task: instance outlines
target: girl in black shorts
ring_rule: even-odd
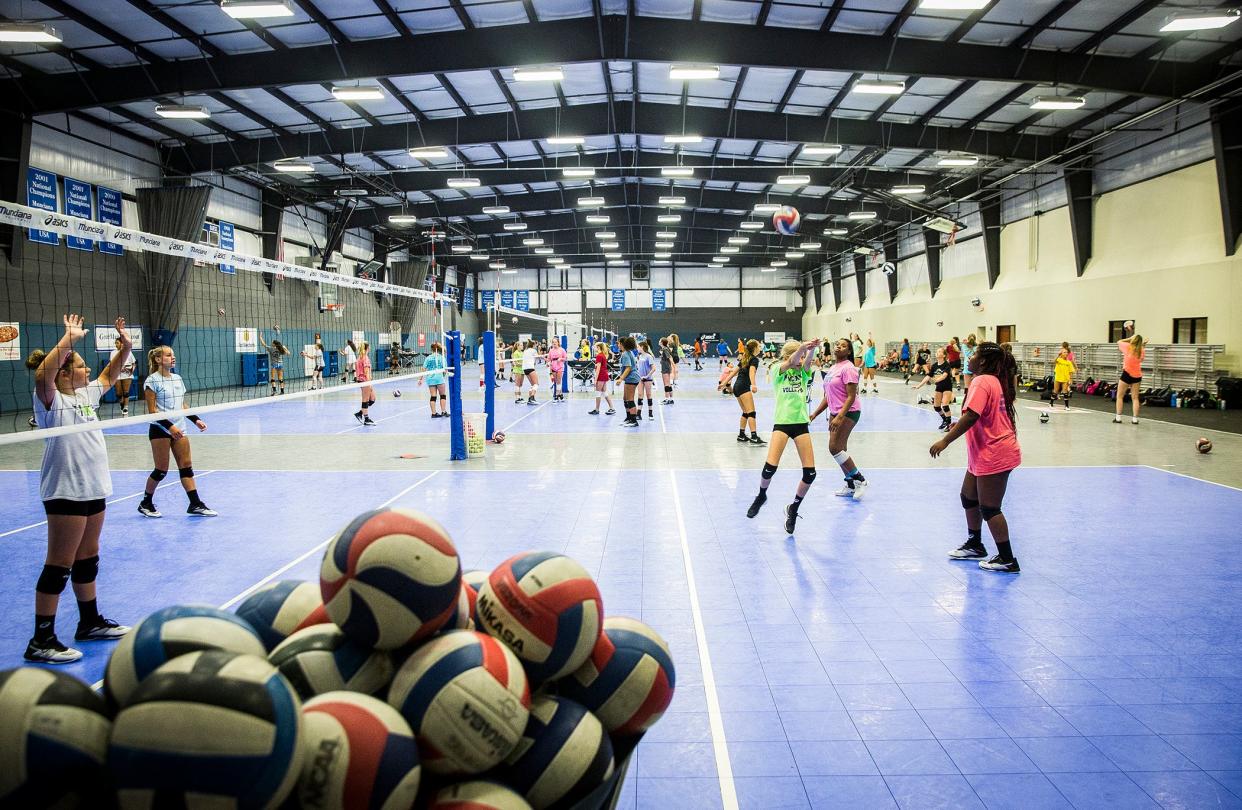
[[[929,382],[934,385],[933,408],[941,417],[942,423],[937,430],[946,431],[951,427],[951,416],[950,405],[953,400],[953,381],[952,371],[946,359],[944,348],[939,348],[936,354],[936,362],[929,367],[923,380],[915,386],[916,390]]]
[[[758,434],[754,401],[754,396],[757,391],[757,376],[759,365],[758,354],[761,349],[760,343],[752,338],[744,347],[739,359],[739,364],[722,382],[722,386],[732,384],[732,392],[738,402],[741,412],[737,442],[759,445],[766,443]],[[750,436],[745,435],[748,424],[751,432]]]

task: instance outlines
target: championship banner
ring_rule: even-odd
[[[63,179],[64,193],[64,205],[65,213],[77,217],[88,219],[94,219],[93,193],[90,184],[66,177]],[[70,236],[66,238],[66,245],[72,249],[87,251],[93,251],[93,240]]]

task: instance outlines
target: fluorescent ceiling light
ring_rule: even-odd
[[[1076,96],[1045,95],[1036,97],[1030,104],[1030,109],[1041,110],[1072,110],[1079,109],[1085,105],[1086,101],[1084,97]]]
[[[707,267],[713,269],[721,269],[724,265],[720,263],[708,263]]]
[[[435,158],[446,158],[450,156],[447,148],[436,146],[424,147],[416,147],[409,149],[409,155],[414,158],[424,159]]]
[[[853,253],[868,256],[872,255],[877,252],[871,248],[866,246],[857,246],[853,249]]]
[[[622,254],[618,252],[609,252],[604,254],[605,258],[611,260],[620,259],[622,258]]]
[[[255,19],[292,16],[293,11],[284,0],[222,0],[221,9],[227,14],[235,19]]]
[[[577,205],[580,207],[594,207],[592,208],[602,207],[605,203],[604,197],[592,196],[582,197],[577,200]]]
[[[874,220],[878,216],[877,212],[873,211],[857,210],[859,211],[852,211],[847,214],[847,219],[854,221],[865,221]]]
[[[542,238],[534,237],[526,238],[522,239],[522,244],[528,246],[540,246],[544,244],[544,240]]]
[[[331,92],[336,99],[342,101],[381,100],[385,98],[384,92],[379,86],[360,85],[358,86],[334,86]]]
[[[993,0],[921,0],[919,10],[969,11],[977,11],[986,8]]]
[[[682,135],[668,135],[664,136],[664,143],[669,144],[697,144],[703,142],[703,136],[695,134],[684,134]]]
[[[602,240],[610,240],[616,238],[615,232],[611,231],[600,231],[595,233],[595,238]]]
[[[547,81],[562,81],[564,77],[562,68],[558,66],[542,66],[540,67],[521,67],[513,69],[513,77],[515,81],[524,82]]]
[[[675,231],[658,231],[655,235],[657,239],[675,239],[677,235]]]
[[[803,251],[787,251],[785,254],[786,259],[799,259],[804,258],[806,254]]]
[[[832,227],[834,228],[827,228],[823,230],[823,234],[829,236],[840,236],[848,234],[848,229]]]
[[[727,241],[729,244],[738,245],[744,245],[748,244],[750,240],[749,237],[741,236],[736,236],[732,237],[729,237]]]
[[[276,171],[286,173],[309,173],[314,171],[314,165],[306,161],[295,159],[275,161],[272,165]]]
[[[545,138],[545,142],[549,145],[581,145],[585,143],[585,138],[582,136],[553,136]]]
[[[946,156],[939,159],[938,165],[945,167],[968,167],[978,165],[979,159],[977,156],[969,155],[971,156]]]
[[[400,214],[396,215],[390,215],[387,220],[390,224],[397,225],[407,225],[417,223],[418,219],[417,215],[405,214]]]
[[[712,262],[718,264],[724,264],[731,260],[728,258],[730,257],[717,255],[712,258]]]
[[[509,275],[513,275],[518,273],[517,269],[502,269],[500,274]]]
[[[424,231],[421,235],[426,238],[436,241],[444,240],[447,236],[442,232],[432,230]]]
[[[551,257],[546,260],[551,265],[559,265],[564,263],[566,261],[562,258],[558,257]]]
[[[665,177],[694,177],[694,168],[681,166],[665,166],[661,168],[661,175]]]
[[[567,167],[563,169],[563,176],[569,178],[577,178],[594,177],[596,173],[595,167]]]
[[[724,246],[719,249],[719,252],[723,254],[736,254],[740,252],[741,248],[736,246]]]
[[[469,253],[473,251],[473,247],[466,244],[455,244],[450,246],[450,251],[457,253]]]
[[[708,79],[718,79],[720,74],[720,67],[713,65],[691,64],[672,64],[669,71],[669,78],[675,80]]]
[[[681,206],[685,204],[685,196],[659,196],[659,204],[665,206]]]
[[[351,198],[364,197],[369,196],[371,192],[363,188],[339,188],[334,191],[334,195],[338,197]]]
[[[13,42],[51,44],[61,43],[63,41],[61,35],[54,27],[38,23],[7,22],[0,24],[0,42]]]
[[[607,215],[589,215],[584,218],[588,224],[609,224],[611,218]]]
[[[752,220],[742,221],[739,227],[744,230],[762,230],[764,223],[760,221]]]
[[[475,188],[481,185],[480,179],[475,177],[452,177],[447,180],[447,186],[450,188]]]
[[[498,262],[493,262],[488,265],[489,269],[501,270],[506,268],[506,263],[502,261],[496,261]]]
[[[921,184],[908,184],[906,185],[898,185],[891,188],[891,193],[898,195],[920,195],[925,193],[925,186]]]
[[[477,253],[479,254],[472,254],[470,257],[471,260],[478,261],[488,261],[490,257],[488,254]]]
[[[510,213],[510,206],[495,205],[493,206],[486,206],[482,208],[482,213],[492,215],[501,215]]]
[[[757,214],[762,214],[775,213],[780,211],[782,207],[781,205],[772,203],[762,203],[754,205],[753,212]]]
[[[667,252],[657,252],[653,254],[654,258],[659,259],[667,259],[671,258],[671,253]]]
[[[528,225],[523,222],[509,222],[511,223],[506,223],[502,226],[505,231],[523,231],[527,229]]]
[[[603,250],[607,251],[614,250],[619,248],[619,243],[614,241],[605,241],[600,243],[599,247]]]
[[[842,146],[834,144],[805,144],[801,154],[805,156],[834,156],[840,154],[843,150]]]
[[[657,260],[652,263],[655,265],[662,266],[666,266],[671,263],[667,260]]]
[[[155,111],[158,116],[171,119],[205,119],[210,118],[211,113],[206,107],[198,105],[176,104],[158,104]]]
[[[671,241],[658,241],[653,244],[658,249],[667,249],[675,247],[675,243]]]
[[[775,260],[770,262],[769,266],[775,268],[783,267],[788,266],[788,261],[781,259],[783,260]]]
[[[822,246],[820,242],[816,241],[806,241],[799,244],[799,249],[808,251],[813,250],[819,250]]]
[[[1236,8],[1223,10],[1181,13],[1170,16],[1159,30],[1163,33],[1180,32],[1215,29],[1224,27],[1239,19],[1239,12]]]
[[[865,94],[886,95],[898,95],[905,92],[905,81],[889,80],[863,80],[855,81],[850,92]]]
[[[808,185],[811,181],[810,175],[784,175],[778,177],[775,184],[779,186],[797,186]]]
[[[681,216],[677,214],[665,214],[657,216],[657,222],[664,224],[675,224],[680,222]]]
[[[534,250],[534,254],[541,255],[553,255],[555,251],[550,247],[539,247]]]

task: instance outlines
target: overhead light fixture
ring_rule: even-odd
[[[966,11],[978,11],[987,7],[993,0],[921,0],[919,10]]]
[[[446,234],[442,232],[434,230],[434,225],[432,230],[422,232],[422,237],[435,241],[441,241],[446,238]]]
[[[502,261],[498,261],[496,262],[492,262],[488,265],[489,269],[502,270],[506,268],[506,263]]]
[[[583,145],[585,142],[585,137],[581,136],[553,136],[545,138],[545,142],[549,145]]]
[[[510,206],[494,205],[492,206],[486,206],[482,208],[482,213],[490,215],[502,215],[510,213]]]
[[[675,231],[658,231],[655,235],[657,239],[675,239],[677,235]]]
[[[314,171],[314,165],[306,161],[298,159],[287,159],[273,162],[272,166],[276,171],[284,173],[309,173]]]
[[[726,256],[719,255],[712,258],[712,262],[719,265],[722,265],[730,261],[730,257]]]
[[[684,196],[659,196],[659,205],[666,206],[680,206],[684,205],[686,200]]]
[[[870,256],[878,252],[872,248],[865,246],[855,246],[852,252],[859,255]]]
[[[600,231],[595,233],[595,238],[602,240],[610,240],[616,238],[615,232],[611,231]]]
[[[720,263],[713,262],[708,264],[707,267],[713,269],[721,269],[724,265]]]
[[[736,254],[740,252],[741,248],[736,246],[725,246],[718,249],[723,254]]]
[[[604,254],[606,259],[614,260],[622,258],[622,254],[618,252],[609,252]]]
[[[662,260],[656,260],[652,262],[655,265],[662,266],[666,266],[670,264],[670,261],[661,259]]]
[[[696,64],[672,64],[669,71],[669,78],[675,80],[700,80],[718,79],[720,74],[720,66]]]
[[[794,250],[792,251],[786,251],[785,255],[786,259],[800,259],[805,257],[805,252],[801,251]]]
[[[521,67],[513,69],[513,77],[515,81],[522,82],[551,81],[558,82],[564,79],[562,67],[556,66],[541,66],[539,67]]]
[[[803,156],[834,156],[840,154],[843,150],[842,145],[830,144],[805,144],[801,153]]]
[[[537,237],[532,237],[528,238],[524,238],[521,243],[526,246],[540,246],[544,244],[544,239]]]
[[[653,254],[654,258],[659,259],[667,259],[671,258],[671,253],[667,252],[657,252]]]
[[[876,219],[878,215],[877,211],[856,210],[848,213],[846,218],[852,221],[868,221]]]
[[[450,246],[450,250],[455,253],[468,253],[472,252],[474,248],[470,245],[466,244],[455,244]]]
[[[775,184],[779,186],[799,186],[808,185],[811,181],[810,175],[784,175],[778,177]]]
[[[823,229],[823,234],[827,236],[842,236],[848,234],[848,229],[835,227]]]
[[[753,212],[757,214],[765,214],[776,213],[780,211],[782,207],[781,205],[772,203],[761,203],[754,205]]]
[[[769,266],[773,268],[777,268],[784,267],[788,266],[788,261],[782,259],[770,262]]]
[[[522,231],[526,230],[528,226],[527,223],[521,222],[510,222],[503,225],[503,230],[510,231]]]
[[[507,269],[502,269],[500,274],[509,275],[513,275],[517,274],[518,270],[514,268]]]
[[[743,230],[762,230],[764,226],[763,222],[755,220],[747,220],[740,223],[739,227]]]
[[[799,245],[799,249],[808,251],[819,250],[822,246],[820,242],[816,241],[804,241]]]
[[[293,11],[284,0],[221,0],[221,10],[235,19],[256,19],[293,16]]]
[[[602,207],[605,203],[604,197],[592,196],[578,198],[577,203],[578,207],[588,207],[595,208]]]
[[[13,42],[47,44],[57,44],[63,41],[62,36],[55,27],[38,23],[6,22],[0,24],[0,42]]]
[[[905,185],[896,185],[891,188],[891,193],[895,195],[903,195],[907,196],[924,194],[926,190],[925,185],[919,184],[907,184]]]
[[[558,257],[551,257],[547,259],[548,264],[553,265],[559,265],[564,263],[566,261],[562,258]]]
[[[1163,33],[1181,32],[1218,29],[1226,26],[1239,19],[1239,9],[1223,9],[1222,10],[1182,13],[1175,14],[1169,17],[1159,30]]]
[[[665,177],[681,177],[679,178],[694,177],[694,167],[676,166],[665,166],[661,168],[661,175]]]
[[[480,179],[475,177],[452,177],[447,180],[447,186],[450,188],[478,188],[481,184]]]
[[[177,104],[158,104],[155,110],[156,114],[161,117],[171,119],[206,119],[212,115],[206,107],[199,105]]]
[[[657,222],[664,224],[675,224],[680,222],[681,216],[677,214],[665,214],[657,216]]]
[[[548,247],[539,247],[534,250],[534,254],[541,255],[553,255],[555,251],[554,248]]]
[[[667,249],[675,247],[675,242],[669,241],[658,241],[653,244],[658,249]]]
[[[703,141],[703,136],[695,134],[684,134],[680,135],[666,135],[663,140],[665,144],[697,144]]]
[[[488,261],[490,257],[488,254],[477,253],[479,254],[472,254],[469,258],[475,261]]]
[[[357,198],[369,196],[371,192],[363,188],[339,188],[334,191],[334,196],[342,198]]]
[[[619,248],[619,243],[615,241],[606,241],[600,243],[599,247],[603,250],[607,251],[612,250]]]
[[[749,237],[741,236],[735,236],[727,238],[727,243],[735,245],[744,245],[749,244]]]
[[[417,215],[405,214],[399,214],[395,215],[390,215],[387,220],[390,224],[397,225],[408,225],[417,223],[418,219]]]
[[[425,147],[415,147],[408,150],[408,153],[411,157],[420,159],[443,158],[450,157],[447,148],[437,146]]]
[[[331,93],[337,100],[345,101],[384,100],[385,92],[379,86],[360,85],[358,86],[333,86]]]
[[[977,165],[979,161],[978,156],[970,155],[950,155],[939,158],[938,165],[944,167],[969,167]]]
[[[597,170],[593,167],[567,167],[562,170],[564,178],[581,178],[594,177]]]
[[[607,215],[589,215],[585,217],[585,221],[589,224],[601,224],[605,225],[610,223],[610,217]]]
[[[1031,110],[1074,110],[1082,108],[1086,102],[1085,97],[1077,96],[1042,95],[1033,99],[1030,105]]]
[[[886,95],[899,95],[905,92],[905,82],[894,80],[870,80],[860,79],[852,85],[851,92],[863,94]]]

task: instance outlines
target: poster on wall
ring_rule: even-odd
[[[483,290],[481,293],[481,310],[485,312],[492,310],[495,306],[495,290]]]
[[[517,290],[515,297],[515,308],[522,311],[530,311],[529,290]]]
[[[219,247],[223,250],[227,250],[231,251],[235,250],[235,227],[233,223],[223,221],[219,221],[218,225],[219,229]],[[218,265],[220,272],[228,274],[236,274],[236,266],[222,263]]]
[[[115,342],[118,333],[112,324],[94,325],[93,330],[96,352],[111,352],[115,347]],[[127,324],[126,329],[131,341],[133,350],[136,355],[143,348],[142,333],[144,327],[134,324]]]
[[[302,354],[304,369],[304,376],[312,376],[314,371],[315,363],[314,359],[315,357],[316,344],[304,344],[302,350]]]
[[[379,332],[378,335],[377,345],[384,347],[388,346],[390,342],[390,333],[384,332]]]
[[[653,311],[666,311],[666,289],[653,288],[651,291],[651,307]]]
[[[501,306],[512,309],[514,306],[514,290],[501,290]]]
[[[31,207],[52,212],[57,212],[57,176],[50,172],[32,167],[28,167],[27,182],[27,205]],[[59,245],[59,235],[49,231],[33,229],[28,229],[29,241],[52,245]]]
[[[463,290],[463,309],[466,311],[473,311],[475,308],[475,292],[473,288],[469,287],[465,287]]]
[[[625,289],[613,289],[611,297],[611,311],[624,311],[626,303]]]
[[[786,342],[786,333],[782,331],[764,331],[764,343],[775,343],[779,344]]]
[[[417,333],[417,346],[420,348],[425,348],[426,344],[426,333]]]
[[[360,345],[365,339],[365,334],[364,330],[352,330],[352,334],[351,337],[356,347],[360,347]]]
[[[63,181],[64,189],[64,214],[90,220],[94,218],[92,187],[89,184],[66,177]],[[66,245],[73,250],[93,251],[93,240],[70,236],[66,236]]]
[[[258,342],[258,333],[256,327],[243,327],[239,328],[235,328],[235,353],[256,353],[259,351]]]
[[[5,361],[22,360],[21,352],[20,327],[18,322],[2,322],[0,326],[0,360]]]
[[[97,195],[97,217],[99,222],[111,225],[122,226],[123,198],[119,191],[100,186],[96,187]],[[99,242],[99,252],[114,255],[123,255],[124,249],[121,245],[107,242]]]

